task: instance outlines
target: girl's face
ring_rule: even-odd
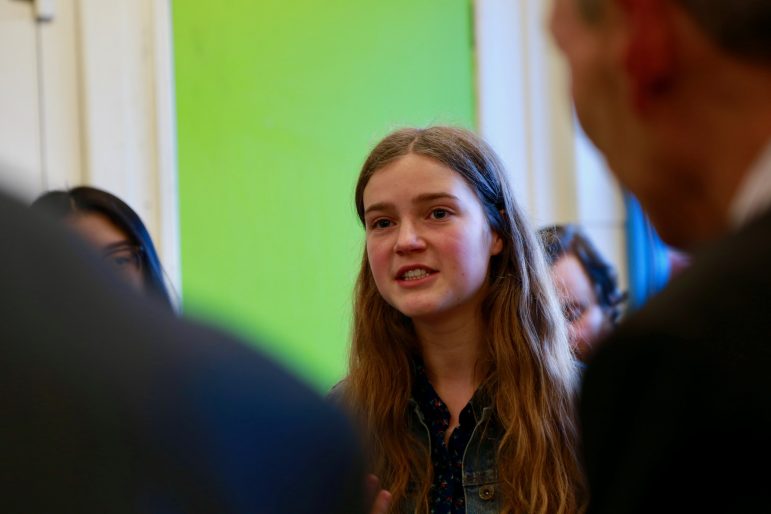
[[[599,303],[590,279],[577,257],[571,253],[566,253],[553,264],[551,271],[569,327],[570,343],[579,359],[585,360],[596,342],[604,336],[609,331],[611,324]]]
[[[132,286],[139,291],[144,291],[144,280],[142,272],[140,250],[132,243],[127,235],[104,215],[94,212],[73,214],[66,219],[66,223],[79,235],[100,252],[106,264],[112,268]]]
[[[485,292],[490,258],[502,251],[503,243],[499,236],[491,230],[479,201],[472,189],[458,173],[432,159],[422,156],[409,154],[374,173],[363,191],[363,203],[365,215],[367,257],[379,292],[388,303],[413,320],[440,320],[447,316],[476,315]]]

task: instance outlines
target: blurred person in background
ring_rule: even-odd
[[[82,186],[62,191],[57,190],[44,193],[32,203],[31,208],[62,221],[99,252],[104,262],[110,267],[135,289],[158,299],[172,309],[173,303],[164,276],[163,270],[151,237],[143,222],[135,211],[119,198],[105,191],[93,187]]]
[[[569,334],[571,345],[578,358],[583,362],[587,361],[595,344],[609,334],[618,321],[621,314],[621,307],[624,297],[618,286],[617,274],[614,268],[600,253],[596,247],[580,227],[574,224],[565,224],[544,227],[539,230],[538,235],[543,245],[565,316],[569,324]]]

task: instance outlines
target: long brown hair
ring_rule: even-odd
[[[504,250],[490,260],[488,292],[482,306],[485,323],[485,369],[489,370],[482,385],[504,430],[498,448],[498,468],[503,512],[521,511],[536,514],[581,512],[584,502],[584,486],[577,455],[574,410],[576,367],[568,346],[563,318],[548,278],[547,268],[538,243],[514,199],[503,168],[492,149],[468,130],[449,127],[433,127],[425,129],[401,129],[387,136],[373,149],[360,172],[355,197],[358,215],[364,223],[363,191],[372,175],[385,166],[410,153],[431,158],[461,174],[477,195],[491,228],[504,240]],[[432,469],[427,449],[408,428],[408,405],[412,389],[412,363],[420,348],[410,319],[389,305],[377,291],[365,250],[355,289],[353,331],[346,399],[361,418],[369,440],[374,470],[384,487],[392,492],[394,510],[399,511],[408,500],[416,503],[418,510],[427,512]]]

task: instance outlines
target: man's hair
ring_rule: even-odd
[[[673,0],[682,6],[709,37],[723,49],[736,55],[771,65],[771,0]],[[605,3],[612,0],[579,0],[581,12],[590,21],[595,21],[600,17]]]

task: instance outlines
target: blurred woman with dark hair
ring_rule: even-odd
[[[151,238],[145,226],[135,211],[119,198],[105,191],[87,186],[81,186],[65,191],[57,190],[44,193],[33,202],[32,209],[63,221],[89,243],[101,251],[104,261],[129,283],[138,290],[157,298],[173,310],[173,305],[165,282],[161,265]]]

